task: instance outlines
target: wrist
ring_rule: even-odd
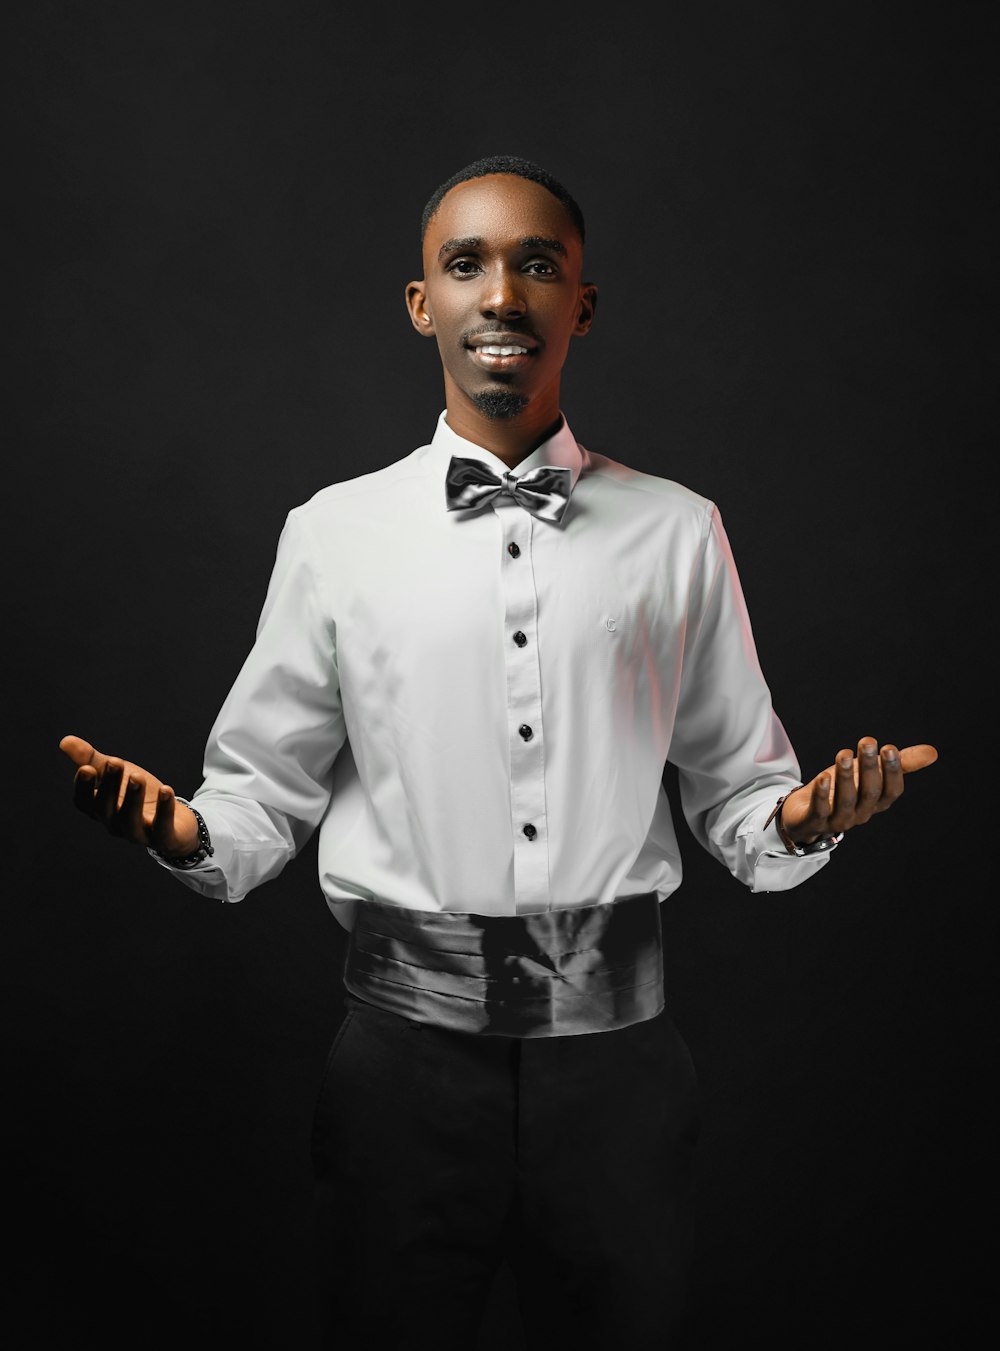
[[[215,854],[206,823],[198,810],[186,804],[176,803],[175,811],[180,807],[189,814],[194,830],[194,838],[175,850],[153,850],[157,855],[172,867],[193,868]]]
[[[178,841],[175,846],[155,851],[162,857],[169,859],[184,858],[197,851],[200,846],[198,819],[192,809],[186,804],[175,800],[174,811],[174,833]]]
[[[814,832],[802,833],[795,827],[788,827],[783,820],[783,807],[791,793],[780,796],[764,824],[764,830],[773,823],[779,839],[787,854],[794,856],[801,857],[816,853],[828,852],[834,848],[843,840],[844,832],[827,834]]]
[[[817,839],[821,837],[821,833],[815,830],[804,833],[800,827],[786,821],[785,806],[791,794],[787,794],[779,803],[774,823],[780,839],[787,849],[792,853],[797,848],[810,845]]]

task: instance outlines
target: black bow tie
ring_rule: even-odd
[[[572,473],[569,468],[546,465],[539,466],[518,477],[508,470],[500,477],[485,463],[477,459],[452,456],[446,473],[446,505],[448,510],[473,509],[484,506],[502,494],[507,494],[526,509],[540,518],[558,523],[567,509],[572,488]]]

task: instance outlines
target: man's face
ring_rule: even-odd
[[[589,330],[597,289],[582,282],[582,243],[563,204],[541,185],[512,174],[495,174],[461,183],[446,194],[427,229],[423,249],[424,279],[407,286],[407,304],[416,330],[436,337],[442,362],[449,409],[466,399],[491,416],[512,416],[531,405],[552,419],[558,416],[560,374],[571,337]]]

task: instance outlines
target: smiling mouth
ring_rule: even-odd
[[[515,345],[501,345],[492,344],[478,346],[475,350],[485,355],[501,356],[520,355],[526,355],[530,349],[526,347]]]
[[[495,373],[511,372],[526,365],[535,356],[536,349],[508,342],[506,343],[485,344],[467,347],[471,357],[482,369]]]

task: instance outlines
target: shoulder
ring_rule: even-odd
[[[689,521],[705,530],[718,511],[713,500],[674,480],[641,471],[599,453],[585,450],[585,468],[581,479],[605,497],[618,497],[630,511],[646,512],[657,517],[667,516]]]
[[[331,518],[343,518],[364,510],[367,504],[390,502],[398,496],[405,496],[414,480],[423,476],[422,448],[396,461],[376,470],[355,476],[323,487],[304,502],[292,508],[288,515],[303,524],[313,526],[326,524]]]

